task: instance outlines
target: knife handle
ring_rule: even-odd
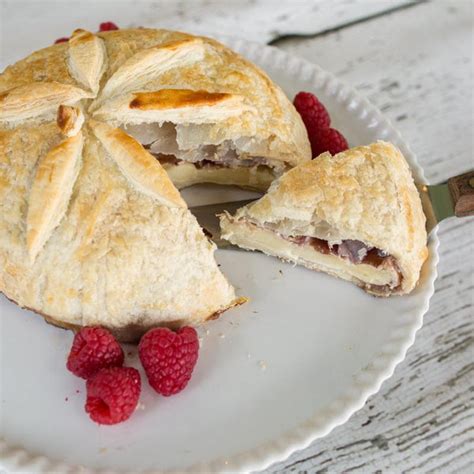
[[[470,171],[466,173],[449,179],[448,182],[448,187],[453,198],[455,215],[461,217],[474,215],[474,171]]]

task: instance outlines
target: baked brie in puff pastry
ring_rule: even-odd
[[[215,41],[163,30],[136,29],[98,33],[76,30],[69,41],[40,50],[6,69],[0,76],[0,291],[21,306],[34,310],[56,325],[73,328],[96,325],[108,328],[122,341],[134,341],[149,328],[161,325],[173,327],[200,323],[241,302],[213,259],[215,246],[207,239],[158,158],[156,139],[148,142],[143,136],[148,127],[171,131],[188,151],[212,144],[239,143],[254,157],[267,157],[278,166],[296,164],[299,158],[289,158],[307,143],[294,119],[295,113],[279,89],[260,71]],[[248,173],[236,184],[251,185],[260,175]],[[269,113],[278,117],[264,130],[264,119]],[[242,91],[248,87],[253,90],[246,95]],[[259,116],[258,106],[266,111]],[[281,154],[275,151],[281,145]]]
[[[333,156],[326,153],[289,171],[272,184],[267,194],[257,201],[239,209],[234,216],[227,214],[221,216],[222,237],[243,248],[260,250],[268,254],[351,281],[368,292],[378,296],[408,293],[414,288],[419,278],[421,267],[427,256],[425,221],[420,199],[407,164],[400,151],[391,144],[380,141],[371,145],[354,148]]]

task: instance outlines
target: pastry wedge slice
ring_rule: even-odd
[[[270,255],[353,282],[369,293],[379,296],[410,293],[418,282],[422,265],[427,256],[425,220],[420,199],[407,163],[399,150],[390,143],[380,141],[367,146],[356,147],[333,156],[326,153],[289,171],[273,183],[268,192],[261,199],[238,210],[234,216],[225,213],[221,217],[222,237],[234,244],[249,250],[259,250]]]

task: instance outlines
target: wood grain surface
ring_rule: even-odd
[[[440,250],[439,276],[435,285],[436,291],[415,342],[404,361],[376,395],[344,425],[284,462],[271,467],[267,472],[360,472],[473,473],[474,469],[474,321],[473,303],[474,223],[472,218],[444,221],[439,230]],[[472,3],[460,1],[436,1],[417,5],[312,38],[276,41],[278,47],[317,63],[355,87],[383,111],[395,124],[416,154],[430,183],[445,181],[450,177],[474,168],[473,141],[473,34]]]
[[[414,2],[398,0],[272,0],[122,1],[118,2],[74,0],[70,2],[0,1],[0,68],[78,27],[95,29],[100,21],[112,20],[123,26],[157,26],[211,34],[226,33],[264,43],[270,42],[290,53],[304,57],[330,71],[365,95],[394,122],[416,154],[430,183],[437,183],[474,168],[473,151],[474,110],[473,95],[473,3],[469,0],[446,0]],[[474,257],[474,219],[443,221],[439,233],[441,244],[436,290],[423,326],[405,360],[377,394],[345,424],[282,463],[272,466],[265,473],[337,473],[342,472],[377,473],[470,473],[474,472]]]

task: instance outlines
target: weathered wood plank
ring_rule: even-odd
[[[110,2],[105,1],[77,0],[73,2],[29,1],[4,0],[1,4],[3,18],[9,19],[0,23],[2,41],[8,41],[8,49],[4,47],[0,59],[0,69],[40,47],[48,46],[58,37],[66,36],[79,27],[93,31],[97,29],[99,22],[111,20],[122,26],[146,26],[175,29],[209,35],[222,34],[233,35],[260,42],[265,43],[278,36],[291,33],[315,33],[410,3],[414,0],[349,1],[341,0],[276,1],[272,0],[230,0],[144,1],[123,0],[113,3],[113,10]],[[19,28],[30,34],[18,35]],[[7,38],[15,38],[9,42]]]
[[[443,223],[440,232],[441,258],[435,296],[415,344],[392,378],[383,385],[381,392],[370,399],[367,405],[346,424],[283,463],[272,467],[266,472],[471,472],[474,461],[474,427],[473,378],[474,372],[473,315],[473,219]],[[381,16],[311,39],[283,41],[278,46],[319,64],[353,85],[383,110],[397,125],[418,156],[430,181],[440,181],[473,167],[473,114],[472,3],[465,0],[446,0],[418,5]],[[212,34],[225,33],[263,42],[287,33],[318,33],[409,3],[403,0],[377,1],[322,0],[302,1],[247,0],[172,2],[167,0],[139,2],[128,0],[114,3],[112,14],[109,2],[89,2],[82,0],[71,2],[18,2],[10,0],[0,3],[0,34],[1,47],[0,68],[42,45],[47,46],[57,37],[66,35],[79,26],[95,30],[100,21],[112,20],[121,25],[159,26]],[[29,33],[17,35],[20,30]]]
[[[469,169],[473,162],[471,137],[472,131],[472,45],[471,3],[462,0],[457,2],[443,2],[425,3],[328,35],[314,39],[283,41],[277,46],[317,63],[352,85],[365,95],[396,123],[424,166],[427,177],[434,182]]]
[[[474,281],[474,219],[443,222],[439,234],[441,240],[439,273],[434,296],[424,324],[406,358],[378,393],[346,424],[283,463],[271,467],[267,472],[456,472],[471,473],[474,465],[474,313],[473,309]],[[474,167],[472,134],[474,129],[473,112],[472,3],[459,1],[427,3],[314,39],[283,41],[278,45],[288,51],[305,57],[331,71],[366,95],[394,121],[418,156],[430,182],[440,181]]]

